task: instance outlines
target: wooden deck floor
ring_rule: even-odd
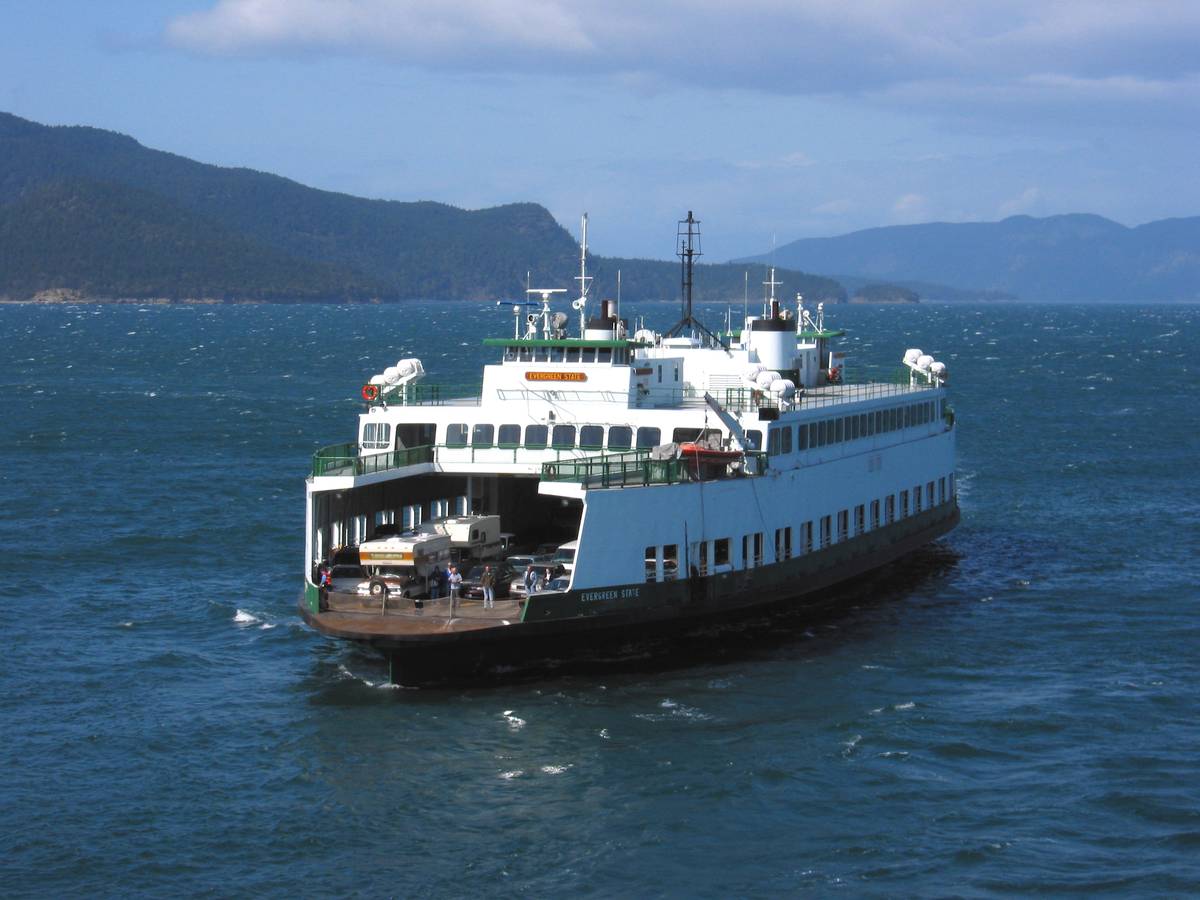
[[[385,612],[380,601],[348,594],[334,592],[330,596],[330,608],[313,617],[313,624],[327,632],[346,635],[350,633],[367,637],[394,635],[421,635],[481,630],[518,623],[521,618],[522,602],[516,599],[496,600],[494,608],[485,609],[480,599],[459,599],[455,604],[453,619],[450,615],[450,602],[448,598],[423,601],[422,608],[416,608],[411,600],[390,599]]]

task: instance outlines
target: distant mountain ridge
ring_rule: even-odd
[[[928,224],[874,228],[835,237],[797,240],[766,254],[740,262],[774,260],[778,265],[838,273],[863,280],[942,284],[955,288],[1015,294],[1019,299],[1037,301],[1200,301],[1200,217],[1166,219],[1131,228],[1096,215],[1072,214],[1038,218],[1017,215],[998,222]]]
[[[25,299],[44,292],[69,291],[92,297],[253,300],[392,301],[410,299],[496,299],[521,297],[528,272],[537,286],[566,285],[578,264],[578,244],[540,204],[520,203],[467,212],[441,203],[370,200],[308,187],[282,177],[242,168],[221,168],[145,147],[128,136],[89,127],[49,127],[0,112],[0,298]],[[679,265],[668,261],[593,257],[594,296],[615,294],[617,270],[622,272],[622,294],[629,300],[678,298]],[[741,296],[744,266],[698,266],[696,300],[722,300]],[[833,280],[791,271],[788,283],[816,299],[845,300],[845,291]]]

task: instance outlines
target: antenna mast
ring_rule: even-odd
[[[716,345],[724,346],[721,341],[694,317],[692,303],[693,272],[694,258],[703,254],[699,246],[699,220],[694,219],[693,212],[689,210],[686,220],[680,220],[676,235],[679,239],[677,253],[681,260],[682,319],[663,336],[670,337],[682,334],[688,328],[698,331]]]

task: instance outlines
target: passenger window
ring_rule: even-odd
[[[595,362],[595,358],[596,352],[595,348],[589,347],[581,348],[581,362],[586,364]]]
[[[540,362],[545,362],[549,360],[549,348],[545,347],[537,347],[534,351],[534,360]]]
[[[573,449],[575,445],[576,430],[574,425],[560,425],[554,425],[553,431],[552,446],[557,449]]]
[[[476,424],[472,430],[472,447],[492,447],[494,436],[494,426],[490,424]]]
[[[603,449],[603,444],[604,430],[602,426],[588,425],[580,428],[579,435],[579,443],[581,448],[588,449]]]
[[[626,450],[631,448],[632,444],[632,428],[628,426],[610,426],[608,436],[608,449],[613,450]]]
[[[525,430],[525,446],[528,448],[538,449],[545,448],[547,444],[548,432],[547,426],[543,425],[528,425]]]
[[[464,447],[467,443],[467,425],[464,423],[454,423],[447,426],[445,442],[448,447]]]
[[[775,456],[780,453],[780,429],[773,429],[768,432],[768,455]]]
[[[562,362],[564,359],[564,349],[561,347],[550,347],[550,362]]]
[[[519,352],[519,357],[522,362],[530,362],[533,358],[533,352],[532,348],[526,347],[522,347]]]
[[[745,432],[748,448],[755,451],[760,451],[762,448],[762,432],[759,430],[749,430]]]
[[[521,437],[521,429],[519,425],[513,424],[506,424],[499,427],[498,444],[502,447],[514,447],[519,446]]]
[[[640,427],[637,432],[637,446],[640,448],[650,448],[660,445],[661,433],[660,428],[652,427]]]
[[[806,450],[808,446],[808,425],[800,425],[797,434],[797,449],[800,451]]]
[[[566,349],[565,358],[567,363],[578,363],[580,359],[580,349],[577,347],[568,347]]]
[[[612,348],[599,348],[597,351],[597,363],[611,363],[612,359]]]
[[[780,447],[781,454],[790,454],[792,451],[793,435],[793,430],[791,426],[787,426],[780,431],[781,442]]]

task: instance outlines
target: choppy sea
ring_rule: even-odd
[[[390,306],[1,306],[0,526],[5,592],[0,684],[0,893],[8,897],[244,895],[473,896],[1184,896],[1200,889],[1200,306],[1001,306],[833,307],[855,363],[893,369],[908,346],[947,361],[958,419],[961,526],[950,536],[849,597],[844,613],[817,622],[775,621],[714,641],[711,651],[476,685],[411,689],[389,686],[383,660],[305,629],[295,611],[302,570],[304,478],[314,447],[351,438],[362,380],[399,356],[420,355],[435,380],[477,378],[483,334],[505,334],[512,320],[494,307],[461,304]],[[674,306],[643,308],[650,325],[671,325]]]

